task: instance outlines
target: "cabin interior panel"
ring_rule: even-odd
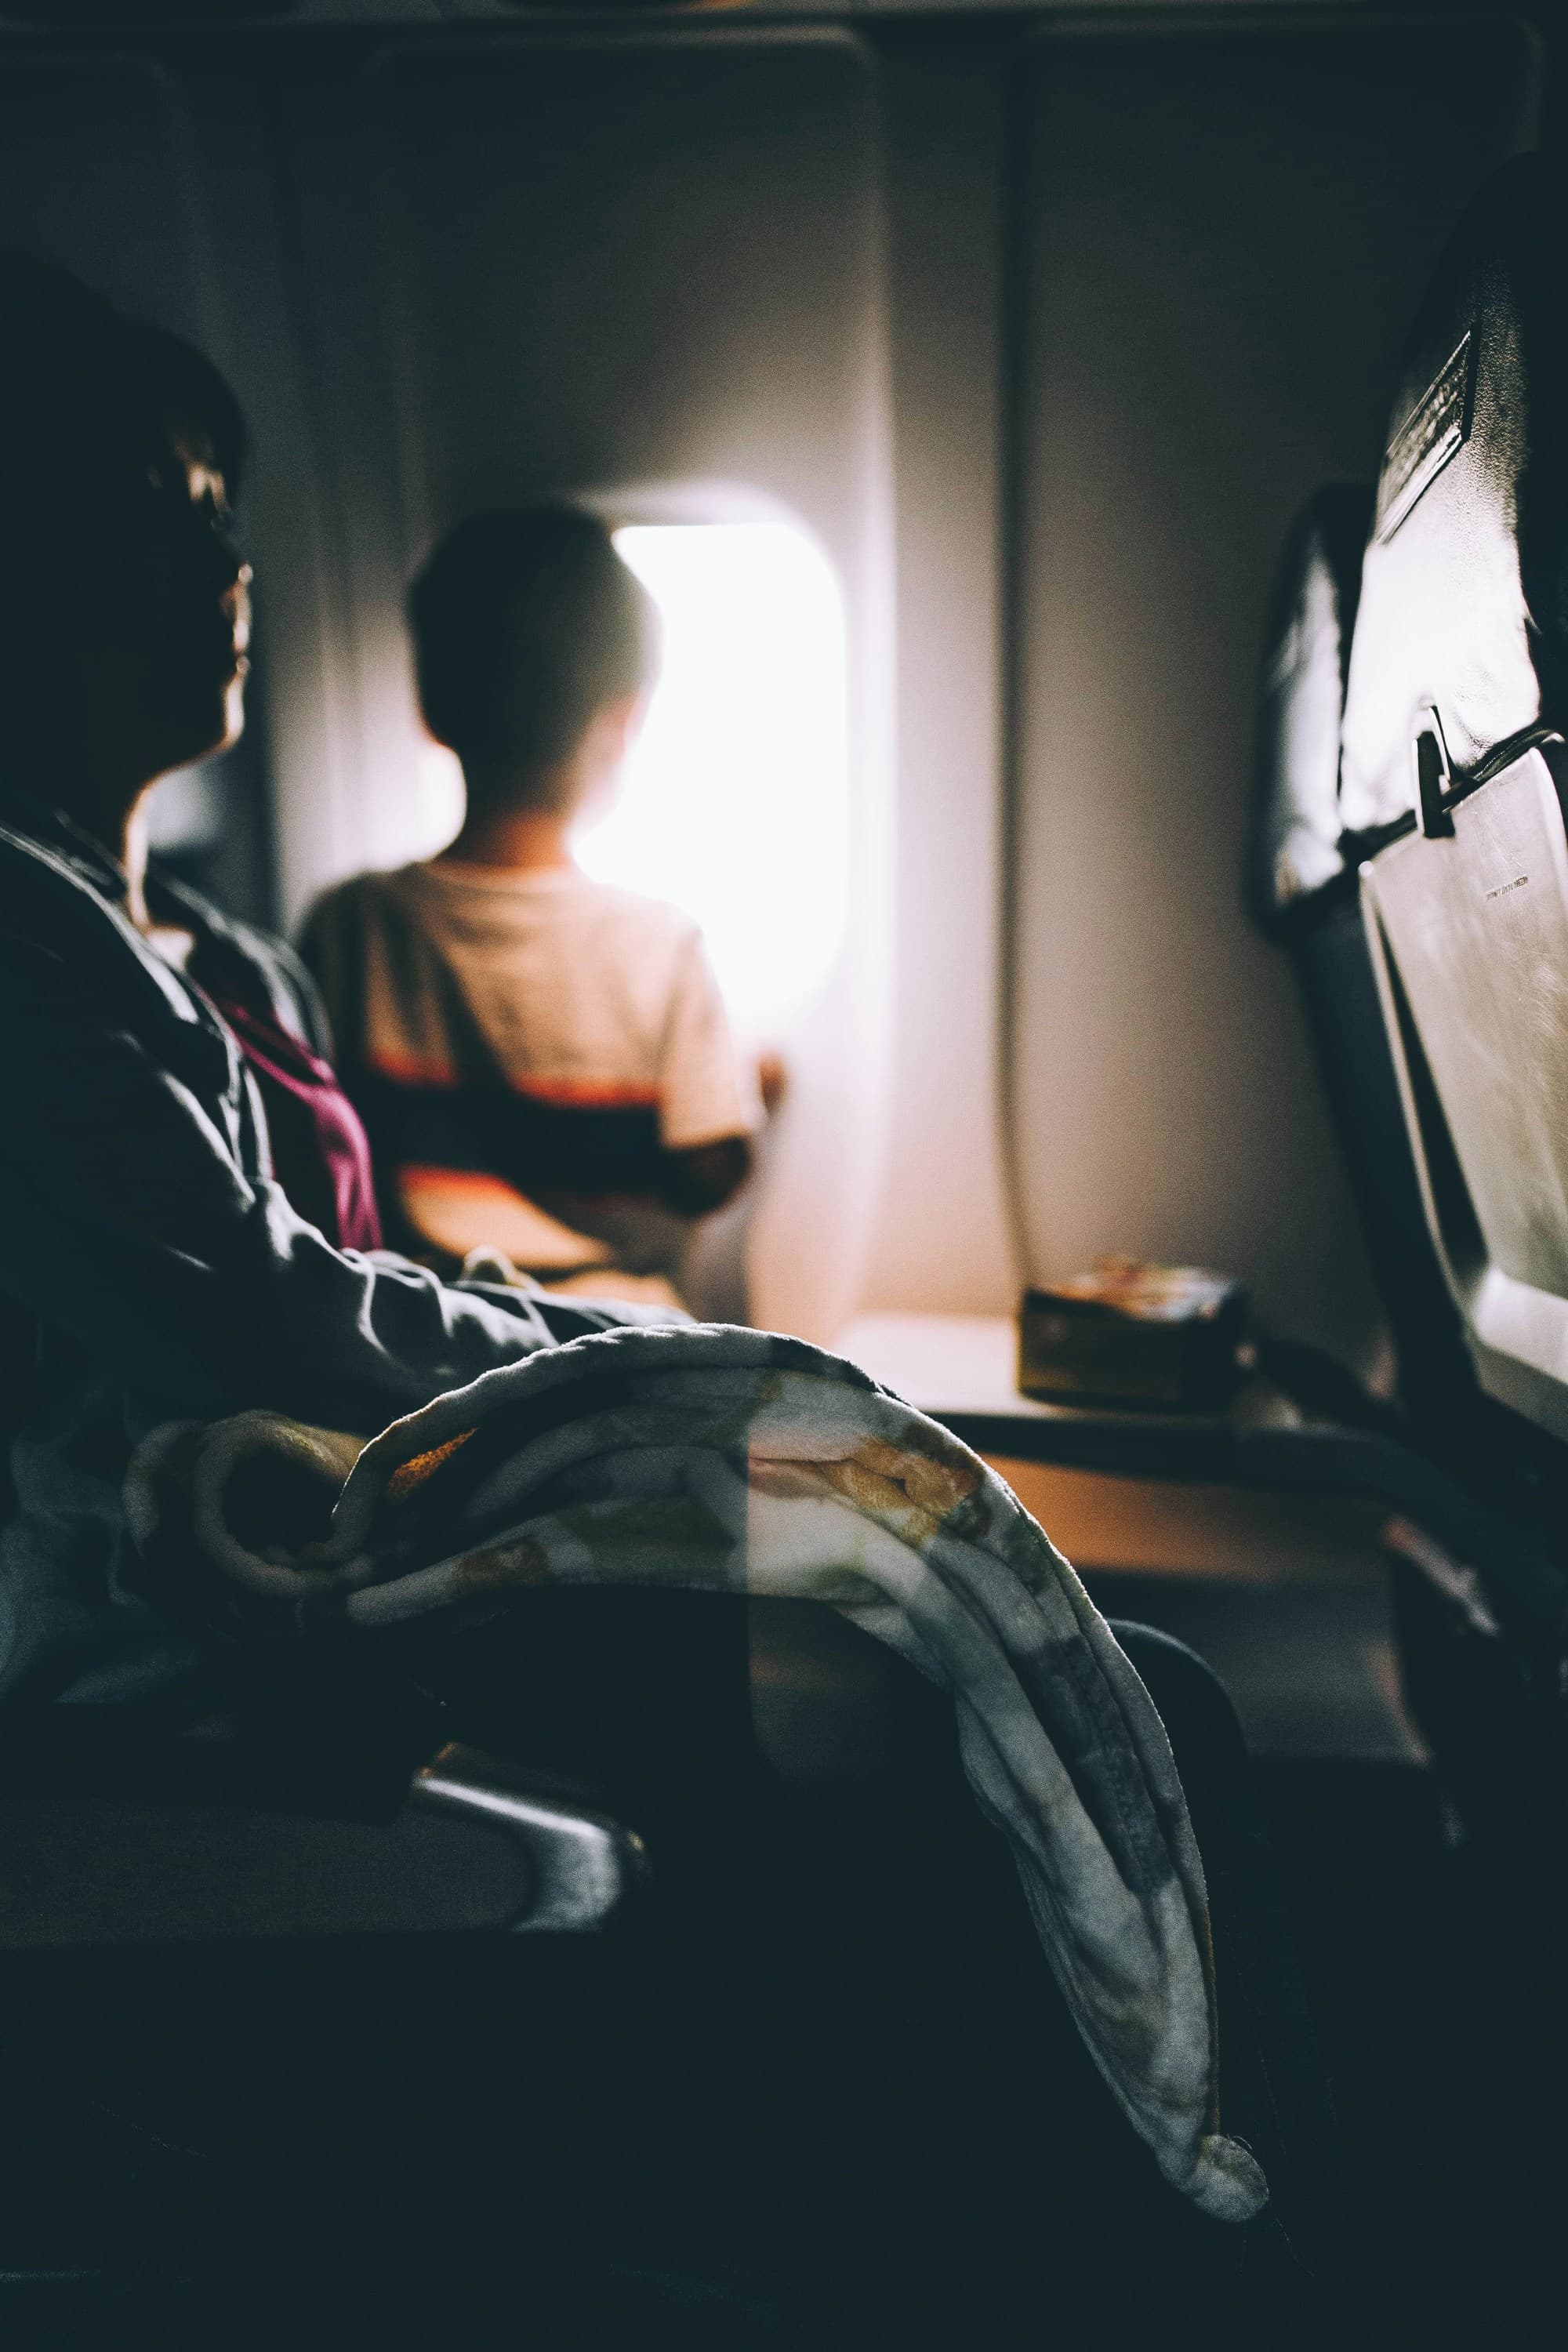
[[[1029,1270],[1060,1277],[1107,1248],[1231,1268],[1247,1276],[1266,1316],[1367,1369],[1376,1365],[1377,1319],[1367,1268],[1285,968],[1245,920],[1238,886],[1264,604],[1288,523],[1319,484],[1372,479],[1381,457],[1389,386],[1416,289],[1475,188],[1531,134],[1538,50],[1513,24],[1434,19],[1378,29],[1335,26],[1136,41],[1042,38],[1030,61],[1023,136],[1017,457],[1016,889],[1013,921],[1012,1140]]]

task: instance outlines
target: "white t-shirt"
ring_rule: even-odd
[[[689,1149],[755,1130],[763,1122],[754,1064],[737,1051],[721,994],[697,926],[670,904],[598,882],[574,867],[520,873],[437,860],[358,877],[327,895],[312,913],[304,942],[338,1035],[345,1081],[353,1092],[357,1066],[375,1084],[432,1097],[495,1080],[554,1118],[543,1134],[565,1140],[607,1129],[617,1112],[650,1129],[665,1150]],[[440,1175],[438,1146],[418,1153],[426,1177]]]

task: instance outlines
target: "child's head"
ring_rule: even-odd
[[[461,523],[441,541],[413,583],[409,604],[420,703],[430,733],[457,754],[464,768],[471,809],[568,813],[595,779],[580,757],[597,728],[612,753],[623,741],[657,669],[658,620],[650,597],[615,551],[609,532],[595,517],[566,506],[542,506],[482,512]]]

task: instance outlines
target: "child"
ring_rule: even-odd
[[[636,1271],[669,1265],[692,1220],[724,1204],[747,1179],[761,1110],[754,1073],[739,1058],[699,931],[673,906],[594,881],[574,862],[570,838],[585,814],[609,797],[656,675],[657,614],[596,519],[563,507],[480,513],[447,535],[413,584],[409,607],[421,706],[429,732],[458,756],[468,793],[465,824],[449,847],[433,861],[356,877],[317,903],[303,944],[334,1023],[342,1075],[369,1129],[386,1223],[403,1244],[440,1260],[490,1246],[532,1272],[559,1276],[613,1261]]]

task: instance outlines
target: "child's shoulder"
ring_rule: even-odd
[[[330,885],[313,899],[308,919],[312,926],[362,916],[367,909],[398,900],[405,900],[419,887],[418,878],[426,869],[423,864],[417,863],[393,869],[365,869]]]
[[[680,939],[695,935],[698,928],[692,917],[675,902],[574,869],[570,886],[573,901],[587,914],[632,925],[654,935]]]

